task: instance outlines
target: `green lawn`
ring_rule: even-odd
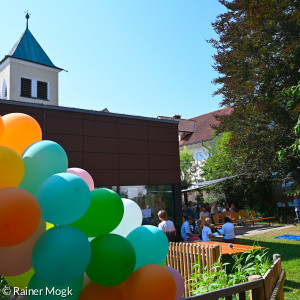
[[[270,248],[269,253],[272,257],[276,253],[280,254],[282,259],[282,263],[283,269],[285,269],[287,273],[287,276],[285,284],[285,300],[300,300],[300,241],[291,240],[275,239],[274,237],[280,236],[286,234],[300,235],[300,227],[299,225],[295,227],[282,230],[277,230],[272,232],[256,235],[251,236],[244,239],[248,245],[252,245],[253,241],[258,242],[260,246]]]

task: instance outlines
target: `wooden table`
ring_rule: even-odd
[[[205,242],[201,241],[197,242],[196,241],[192,243],[212,245],[217,245],[221,246],[221,254],[224,255],[232,255],[234,254],[248,252],[246,251],[252,250],[253,247],[248,245],[235,244],[233,243],[232,242],[233,248],[230,248],[229,245],[230,243],[221,242],[213,241],[209,241]],[[260,248],[263,249],[266,247],[254,247],[255,250]]]

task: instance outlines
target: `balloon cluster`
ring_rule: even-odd
[[[163,266],[168,252],[168,241],[166,235],[155,226],[141,226],[142,214],[138,204],[128,199],[121,199],[119,195],[111,190],[101,188],[96,190],[90,173],[78,168],[68,168],[68,158],[63,148],[55,142],[42,139],[42,131],[36,120],[26,114],[12,113],[0,118],[0,273],[11,286],[28,290],[27,299],[34,299],[36,295],[31,295],[30,291],[36,290],[41,291],[38,298],[45,299],[57,298],[63,290],[70,289],[69,299],[138,300],[156,299],[177,300],[182,298],[184,282],[180,274],[174,269]]]

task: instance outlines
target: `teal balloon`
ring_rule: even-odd
[[[54,142],[45,140],[34,143],[30,146],[23,152],[22,157],[25,167],[25,172],[24,177],[19,187],[26,190],[35,196],[37,192],[40,185],[49,177],[54,174],[59,173],[66,172],[68,165],[68,159],[66,153],[62,147],[58,144]]]
[[[169,245],[167,237],[163,231],[158,228],[154,226],[149,225],[145,225],[135,229],[127,235],[127,240],[131,243],[135,250],[136,254],[136,263],[135,270],[145,265],[152,264],[156,264],[160,265],[163,263],[167,256],[169,248]]]
[[[91,193],[89,188],[85,181],[78,176],[70,173],[58,173],[47,178],[41,185],[37,193],[36,197],[40,205],[42,218],[46,221],[58,225],[65,225],[74,222],[83,216],[88,209],[91,201]]]
[[[43,299],[41,300],[54,299],[70,299],[74,300],[78,298],[81,292],[83,285],[84,277],[83,275],[73,282],[68,284],[61,285],[57,285],[49,284],[40,279],[35,273],[29,282],[28,289],[29,291],[38,290],[40,294],[36,295],[29,294],[26,299],[30,300]]]
[[[45,232],[37,241],[33,250],[32,259],[32,265],[38,277],[45,282],[51,284],[57,284],[61,285],[70,283],[76,280],[83,275],[90,261],[91,255],[91,247],[87,238],[80,230],[71,226],[56,226]]]
[[[89,237],[96,237],[102,235],[107,234],[114,230],[120,223],[123,217],[124,213],[124,207],[123,202],[120,196],[112,190],[102,188],[100,189],[96,189],[91,191],[91,202],[89,208],[83,217],[70,225],[76,227],[81,230]]]
[[[103,286],[112,286],[117,285],[125,281],[133,272],[135,266],[136,260],[135,252],[130,242],[124,237],[114,234],[110,234],[97,237],[91,241],[91,258],[90,263],[86,271],[87,276],[94,282]]]

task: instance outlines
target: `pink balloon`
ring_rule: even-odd
[[[46,231],[46,225],[44,220],[41,220],[39,225],[37,229],[31,237],[27,240],[17,245],[5,247],[0,247],[0,274],[6,276],[16,276],[22,274],[26,272],[32,268],[32,263],[31,259],[34,246],[39,237]]]
[[[71,173],[80,177],[86,182],[88,186],[91,191],[94,190],[94,182],[92,176],[86,171],[80,168],[68,168],[67,171],[67,173]]]
[[[168,266],[163,266],[166,268],[171,272],[175,280],[176,284],[176,296],[174,300],[181,300],[184,293],[184,280],[182,276],[177,270],[173,268]]]

